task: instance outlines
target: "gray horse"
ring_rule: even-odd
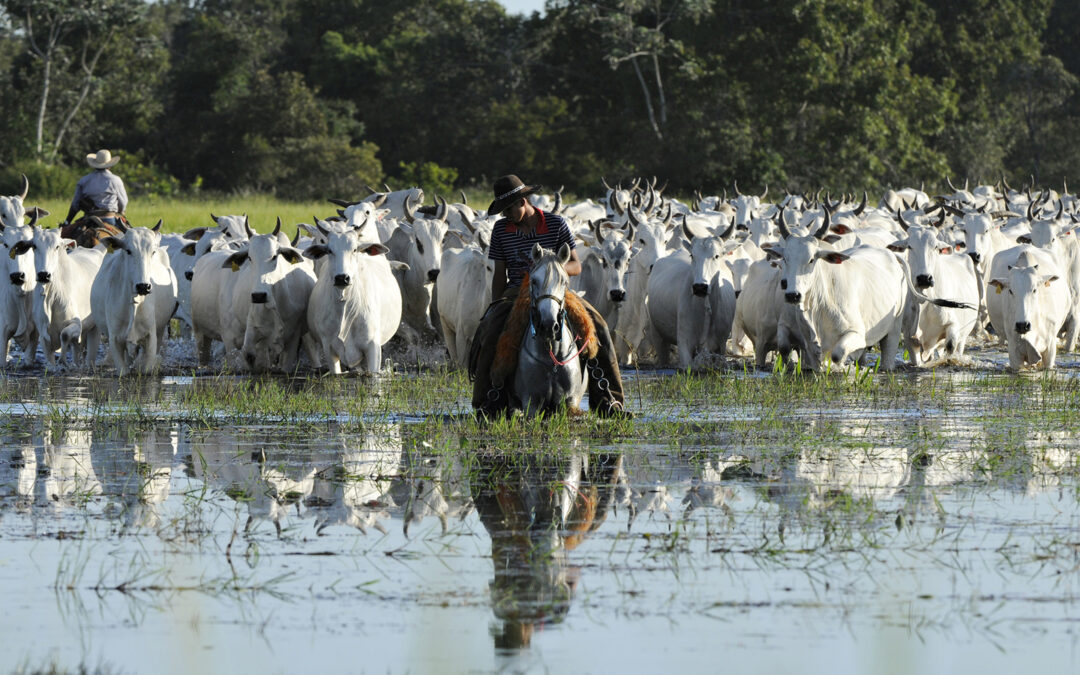
[[[565,296],[569,288],[569,278],[563,267],[571,255],[569,245],[563,244],[557,253],[547,250],[536,244],[532,250],[532,267],[530,271],[530,322],[520,348],[518,364],[514,380],[513,401],[528,417],[553,411],[564,405],[576,409],[586,390],[587,374],[581,366],[578,356],[581,350],[576,343],[564,310]]]

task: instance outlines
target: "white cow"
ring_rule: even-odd
[[[669,254],[667,245],[673,234],[670,210],[664,220],[650,219],[638,221],[634,218],[630,221],[634,226],[634,245],[638,247],[630,259],[626,277],[626,299],[619,313],[617,330],[612,331],[619,363],[632,366],[632,361],[637,358],[648,329],[649,320],[646,307],[649,277],[657,260]]]
[[[1056,258],[1051,252],[1028,245],[1021,245],[998,253],[992,261],[987,289],[987,306],[991,323],[999,335],[1004,335],[1008,346],[1010,369],[1018,370],[1024,365],[1038,365],[1043,369],[1054,369],[1057,346],[1057,337],[1069,313],[1072,298],[1066,280],[1061,276]]]
[[[581,294],[602,316],[613,334],[618,330],[621,312],[627,296],[626,277],[631,257],[634,238],[634,226],[628,223],[625,228],[609,229],[613,224],[593,221],[592,228],[597,244],[586,248],[581,255],[582,273],[572,279],[571,288]]]
[[[281,219],[271,234],[253,236],[243,248],[227,257],[222,265],[236,272],[231,283],[221,290],[227,295],[218,300],[223,308],[227,302],[229,309],[221,313],[222,337],[227,349],[240,349],[247,369],[257,372],[278,368],[288,372],[295,366],[301,339],[307,332],[306,318],[308,302],[316,281],[313,264],[297,249],[280,244]],[[312,352],[312,359],[317,362],[317,353]]]
[[[91,317],[83,322],[87,350],[91,359],[96,358],[101,333],[108,337],[112,364],[120,376],[127,375],[133,367],[138,373],[149,374],[157,368],[159,348],[169,321],[177,308],[177,282],[165,250],[160,245],[159,231],[162,224],[160,220],[154,228],[129,228],[122,237],[107,237],[105,241],[110,253],[102,263],[90,290]]]
[[[956,299],[977,308],[981,295],[978,279],[972,259],[966,255],[954,252],[951,243],[943,241],[936,226],[908,225],[901,219],[907,236],[889,245],[890,250],[906,253],[909,276],[918,290],[931,297]],[[911,363],[918,366],[929,360],[935,351],[944,346],[945,356],[963,357],[967,338],[972,333],[979,315],[976,309],[943,307],[923,302],[912,296],[909,301],[904,322],[904,337]]]
[[[228,249],[210,251],[200,257],[194,266],[191,282],[191,307],[192,331],[200,366],[206,366],[210,361],[212,340],[222,341],[221,315],[230,308],[221,306],[221,289],[229,284],[232,269],[225,266],[225,262],[233,252]]]
[[[39,215],[48,215],[44,210],[33,209],[29,226],[21,224],[22,215],[18,217],[18,224],[10,225],[0,221],[0,238],[4,254],[0,261],[4,273],[0,280],[0,366],[7,364],[9,342],[13,337],[22,350],[20,365],[27,365],[33,361],[38,340],[37,328],[32,318],[33,296],[36,280],[33,255],[28,255],[33,243],[33,234]]]
[[[650,319],[650,335],[661,366],[666,364],[671,344],[677,344],[680,368],[688,369],[695,355],[703,348],[723,355],[735,313],[734,288],[727,265],[723,262],[725,245],[735,230],[734,222],[720,235],[695,231],[693,226],[684,221],[682,229],[690,244],[690,256],[679,253],[662,258],[656,262],[649,280],[647,306]]]
[[[479,237],[477,245],[469,245],[464,248],[444,250],[441,263],[441,271],[436,281],[438,311],[443,335],[451,360],[460,367],[466,367],[471,349],[473,337],[483,315],[491,301],[491,282],[493,274],[493,262],[487,256],[487,240]]]
[[[321,346],[328,365],[333,374],[340,374],[342,365],[353,367],[362,363],[367,372],[378,372],[381,367],[381,348],[397,331],[400,322],[402,302],[399,288],[385,254],[389,250],[381,244],[361,242],[359,232],[330,232],[324,222],[316,220],[316,224],[327,239],[327,245],[312,245],[304,252],[304,256],[314,259],[329,255],[329,264],[323,267],[311,295],[307,315],[309,329]]]
[[[75,248],[75,241],[62,239],[59,229],[44,229],[34,226],[33,242],[37,284],[34,290],[32,315],[39,337],[39,345],[50,367],[57,364],[55,352],[61,347],[61,333],[70,319],[79,318],[85,327],[91,312],[90,292],[93,281],[103,261],[104,246],[92,249]],[[96,354],[91,354],[89,358],[96,358]]]
[[[443,244],[448,228],[445,219],[445,208],[441,205],[435,216],[428,218],[415,217],[413,210],[408,212],[407,222],[399,222],[397,229],[386,244],[389,248],[388,259],[408,264],[408,269],[398,276],[402,301],[402,314],[401,335],[412,344],[416,344],[422,335],[431,335],[436,331],[432,323],[432,295],[435,282],[440,272]]]
[[[179,304],[175,317],[190,327],[192,325],[190,305],[191,287],[194,266],[198,259],[208,251],[238,245],[247,240],[250,229],[246,216],[216,216],[211,214],[215,227],[197,227],[189,230],[182,235],[170,234],[161,234],[162,246],[167,250],[171,267],[177,280],[177,293]]]
[[[1030,224],[1030,233],[1017,238],[1017,243],[1028,243],[1053,253],[1058,263],[1060,271],[1068,286],[1071,296],[1070,310],[1064,329],[1064,349],[1071,352],[1075,349],[1080,329],[1080,244],[1074,231],[1076,223],[1071,219],[1061,219],[1062,211],[1060,207],[1057,216],[1051,220],[1037,220]]]
[[[781,314],[788,309],[784,301],[784,292],[780,287],[781,273],[776,263],[769,260],[758,260],[751,265],[736,303],[736,308],[732,329],[732,339],[737,345],[745,335],[753,345],[756,368],[765,369],[768,353],[772,351],[781,351],[781,355],[786,361],[788,348],[782,350],[777,338]]]

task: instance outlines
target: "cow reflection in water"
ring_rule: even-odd
[[[118,487],[119,505],[121,509],[122,532],[144,528],[156,530],[161,526],[161,505],[169,498],[172,473],[172,467],[179,443],[177,431],[169,429],[146,431],[134,439],[129,446],[126,442],[120,445],[124,452],[123,460],[132,462],[130,469],[124,470],[122,481]]]
[[[482,454],[478,456],[478,476],[472,483],[473,500],[482,524],[491,537],[494,574],[490,589],[494,613],[503,622],[501,632],[495,636],[495,648],[512,649],[529,646],[535,627],[562,622],[567,613],[580,575],[580,568],[569,563],[568,554],[602,524],[613,501],[621,469],[621,456],[601,453],[589,454],[580,453],[568,456]]]
[[[313,475],[312,491],[303,500],[309,515],[314,514],[316,533],[321,535],[327,527],[342,524],[358,529],[365,535],[370,527],[385,534],[386,530],[381,521],[390,517],[390,509],[396,504],[390,494],[392,482],[400,472],[402,441],[399,426],[372,428],[359,437],[342,437],[334,458],[328,465],[323,464]]]

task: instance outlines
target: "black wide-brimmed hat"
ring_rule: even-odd
[[[508,175],[497,178],[494,183],[493,190],[495,198],[486,212],[490,215],[498,214],[519,199],[537,192],[541,189],[542,185],[526,185],[515,175]]]

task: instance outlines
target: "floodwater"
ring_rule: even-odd
[[[945,400],[835,407],[803,402],[778,417],[800,433],[750,432],[763,411],[715,404],[716,418],[741,422],[656,444],[573,441],[502,449],[482,440],[428,433],[408,419],[359,427],[334,420],[291,425],[211,426],[166,421],[88,421],[48,410],[40,401],[93,402],[117,384],[112,379],[31,377],[11,380],[0,433],[0,593],[4,599],[0,669],[100,667],[113,672],[716,672],[887,673],[1000,671],[1075,672],[1079,669],[1080,505],[1074,427],[1007,415],[1017,391],[955,389]],[[198,378],[172,377],[152,383],[152,396],[197,385]]]

